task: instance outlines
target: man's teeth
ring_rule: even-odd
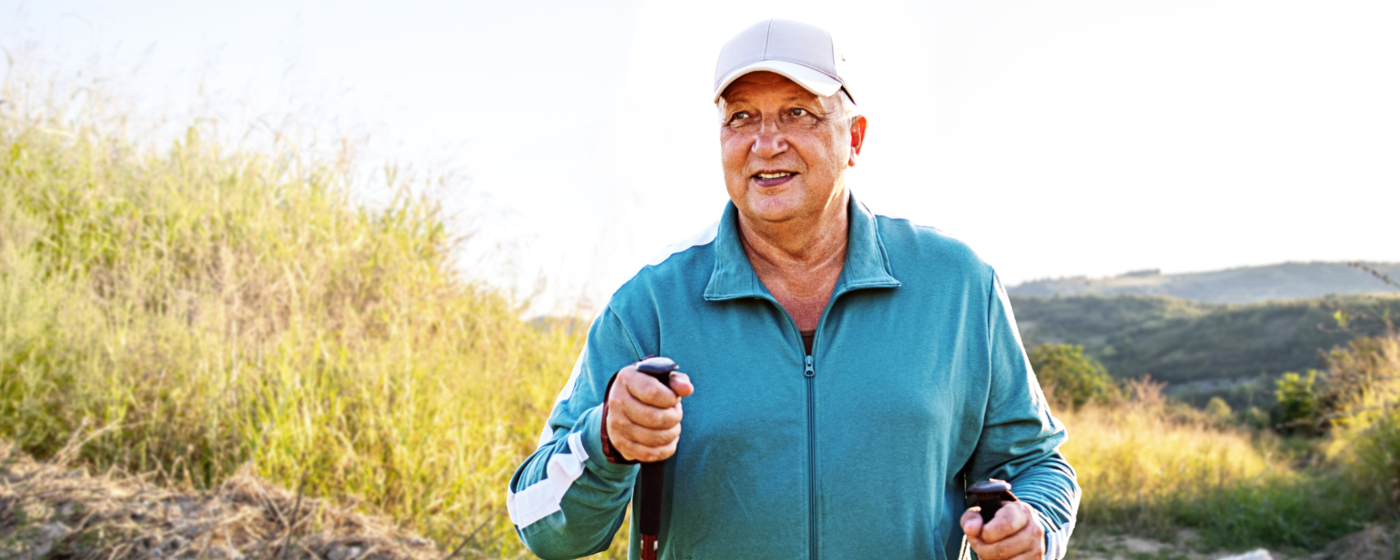
[[[779,178],[786,177],[791,175],[791,173],[785,172],[779,173],[760,173],[756,176],[761,179],[774,179]]]

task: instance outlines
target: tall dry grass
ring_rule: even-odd
[[[408,184],[384,185],[399,194],[390,204],[373,209],[352,199],[354,156],[348,149],[318,155],[273,134],[260,149],[231,149],[211,122],[196,120],[179,140],[160,146],[134,138],[127,113],[91,84],[58,96],[48,83],[21,80],[12,71],[0,104],[0,436],[43,458],[81,430],[92,438],[82,451],[84,461],[209,489],[247,463],[262,475],[309,494],[360,502],[455,549],[463,535],[480,528],[465,550],[497,558],[523,554],[503,508],[506,483],[514,467],[530,452],[553,396],[567,376],[581,340],[566,330],[541,331],[521,321],[517,304],[454,269],[454,241],[432,201],[412,194]]]
[[[1081,526],[1113,527],[1168,535],[1178,527],[1194,527],[1213,546],[1238,549],[1259,546],[1316,549],[1375,518],[1376,512],[1354,486],[1347,484],[1335,471],[1324,468],[1301,468],[1274,435],[1251,431],[1162,398],[1159,385],[1148,380],[1129,383],[1127,399],[1108,405],[1092,405],[1059,413],[1071,436],[1061,450],[1077,471],[1084,494],[1079,513]]]

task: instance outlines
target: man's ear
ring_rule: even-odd
[[[856,116],[851,123],[850,132],[851,151],[847,166],[854,166],[862,148],[866,133],[867,121],[866,117],[862,116]]]

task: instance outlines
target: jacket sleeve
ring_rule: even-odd
[[[1067,438],[1066,428],[1052,414],[1031,367],[1019,335],[1007,295],[994,273],[988,304],[988,338],[991,382],[982,434],[968,470],[968,483],[993,478],[1002,479],[1012,483],[1016,497],[1034,507],[1038,521],[1046,532],[1046,558],[1057,560],[1064,556],[1074,525],[1081,492],[1074,470],[1058,451]]]
[[[617,371],[639,360],[637,346],[620,320],[608,307],[591,324],[585,345],[569,379],[557,398],[543,431],[536,451],[515,471],[508,488],[507,509],[521,539],[532,552],[544,559],[581,557],[607,549],[624,518],[638,469],[637,465],[610,464],[602,450],[600,435],[601,408],[607,383]]]

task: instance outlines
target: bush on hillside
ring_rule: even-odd
[[[1062,404],[1076,409],[1090,402],[1106,403],[1121,394],[1118,387],[1101,364],[1097,360],[1083,354],[1083,347],[1075,345],[1062,345],[1044,344],[1032,349],[1029,356],[1034,371],[1044,392],[1052,399]]]
[[[1389,363],[1392,359],[1389,346],[1396,341],[1393,337],[1363,337],[1350,341],[1346,347],[1335,348],[1324,355],[1328,371],[1326,391],[1321,398],[1323,408],[1329,412],[1344,413],[1346,407],[1374,392],[1394,374]]]
[[[1344,379],[1365,379],[1364,383],[1355,384],[1340,397],[1329,455],[1344,466],[1352,481],[1371,495],[1379,497],[1393,509],[1400,509],[1400,337],[1393,336],[1364,340],[1329,353],[1329,360]]]
[[[1219,421],[1230,419],[1233,415],[1233,411],[1227,402],[1220,397],[1216,396],[1209,400],[1204,410],[1207,415]]]
[[[1394,337],[1363,337],[1350,341],[1345,347],[1337,347],[1323,354],[1328,369],[1325,373],[1310,369],[1305,377],[1295,373],[1286,373],[1276,381],[1276,402],[1273,411],[1273,426],[1282,433],[1319,436],[1342,419],[1353,415],[1358,403],[1385,391],[1386,384],[1394,376],[1389,365],[1388,345],[1393,344]]]
[[[1285,373],[1276,383],[1277,387],[1276,394],[1277,403],[1274,409],[1274,427],[1283,433],[1313,435],[1320,432],[1322,419],[1320,389],[1317,382],[1318,374],[1317,370],[1309,370],[1305,378],[1294,372]]]

